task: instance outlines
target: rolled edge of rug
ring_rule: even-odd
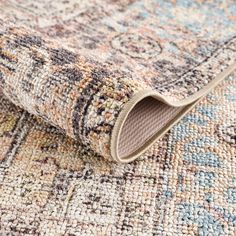
[[[73,50],[57,41],[51,40],[38,32],[6,23],[2,28],[0,34],[0,45],[2,64],[2,71],[0,77],[0,86],[5,96],[14,103],[31,113],[41,117],[48,122],[61,129],[71,137],[80,141],[98,154],[109,160],[113,159],[119,162],[130,162],[138,157],[154,142],[170,129],[196,102],[235,68],[235,64],[230,66],[236,60],[235,39],[222,46],[223,53],[217,51],[210,55],[211,61],[217,61],[214,68],[209,69],[209,64],[203,63],[198,71],[202,80],[199,90],[182,99],[171,97],[158,93],[143,81],[135,81],[127,74],[118,73],[114,76],[113,72],[102,64],[91,63],[90,59]],[[214,74],[209,73],[212,81],[204,80],[208,75],[208,71],[214,69],[218,68]],[[196,77],[196,68],[193,68],[189,80]],[[138,133],[137,127],[143,128]],[[155,125],[157,120],[160,125]],[[228,63],[220,63],[225,61]]]
[[[111,139],[111,155],[114,160],[123,163],[128,163],[133,161],[139,157],[155,142],[159,139],[167,132],[189,111],[207,94],[236,68],[236,61],[219,74],[210,82],[204,87],[192,95],[184,99],[177,101],[162,95],[152,89],[148,89],[137,92],[124,106],[117,119],[112,132]]]
[[[79,51],[75,51],[69,47],[51,39],[37,31],[9,22],[0,20],[2,27],[0,30],[0,90],[11,102],[32,114],[41,118],[85,146],[107,159],[111,161],[110,148],[110,141],[112,129],[119,113],[123,107],[137,91],[144,90],[146,85],[138,81],[133,80],[121,73],[115,73],[108,68],[103,64],[95,63],[91,63],[91,59],[80,55]]]

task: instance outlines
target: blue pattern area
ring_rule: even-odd
[[[182,224],[191,225],[193,224],[197,226],[198,230],[198,235],[203,236],[209,236],[207,235],[216,236],[221,236],[224,231],[224,225],[215,217],[206,210],[203,206],[195,204],[188,203],[184,203],[179,205],[177,209],[178,209]]]
[[[189,122],[194,123],[201,126],[205,126],[208,125],[208,120],[204,118],[200,117],[196,114],[188,114],[190,115],[186,115],[183,119],[182,118],[183,122]]]
[[[206,105],[204,106],[199,106],[196,110],[201,114],[211,119],[216,119],[217,117],[217,113],[218,109],[217,108],[219,107],[215,106]]]
[[[230,187],[232,188],[228,188],[226,194],[227,198],[227,202],[232,204],[236,204],[236,187]]]
[[[233,213],[228,210],[224,208],[219,206],[215,206],[214,209],[215,211],[223,216],[225,220],[230,221],[228,222],[232,223],[232,226],[235,227],[236,227],[236,212]]]
[[[196,183],[201,186],[204,187],[213,187],[214,185],[215,173],[211,172],[209,172],[199,171],[196,175]]]
[[[201,137],[198,139],[196,139],[189,143],[189,146],[201,147],[212,146],[216,146],[217,144],[217,142],[214,137]]]
[[[173,2],[164,0],[158,0],[159,7],[156,11],[157,16],[160,17],[162,23],[165,23],[168,18],[177,21],[181,25],[191,31],[196,33],[201,32],[204,27],[210,29],[207,33],[207,37],[211,36],[215,33],[215,29],[216,29],[218,25],[224,25],[223,30],[226,32],[221,32],[220,37],[225,40],[236,35],[234,31],[230,33],[227,31],[229,27],[234,27],[234,22],[228,17],[224,14],[224,10],[220,8],[214,7],[223,4],[221,0],[217,0],[209,2],[204,6],[200,1],[184,0],[180,0],[176,1],[175,6],[175,11],[173,11]],[[236,11],[235,2],[231,1],[233,2],[227,4],[229,14],[234,15],[236,14],[235,11]],[[191,10],[197,12],[197,13],[201,19],[200,21],[197,17],[193,18],[189,17]],[[176,9],[180,9],[182,17],[176,17]],[[163,15],[160,9],[164,10],[167,13]],[[215,11],[210,11],[213,7]],[[167,18],[166,15],[169,17]]]
[[[187,147],[183,158],[190,163],[196,165],[206,166],[213,167],[221,167],[221,164],[220,157],[216,154],[209,152],[203,152],[195,153],[188,150],[188,147]],[[188,144],[185,145],[188,146]]]

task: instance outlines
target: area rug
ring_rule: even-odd
[[[107,161],[63,134],[61,131],[11,104],[5,97],[0,98],[0,162],[0,235],[41,235],[66,236],[153,235],[199,235],[214,236],[219,235],[234,236],[236,231],[236,119],[236,72],[221,83],[175,126],[144,155],[134,162],[123,164]]]
[[[125,163],[137,158],[172,126],[203,96],[236,67],[236,18],[235,1],[141,1],[128,0],[116,1],[110,0],[54,1],[21,1],[1,1],[0,59],[1,75],[0,86],[3,93],[10,101],[62,130],[68,135],[78,140],[104,158]]]
[[[121,235],[208,235],[235,235],[236,231],[236,32],[236,5],[234,0],[220,1],[183,0],[179,1],[103,0],[62,0],[56,1],[42,0],[38,1],[0,0],[0,231],[0,235],[50,235],[54,236]]]

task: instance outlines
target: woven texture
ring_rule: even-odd
[[[118,117],[124,106],[137,92],[148,89],[161,95],[171,101],[177,102],[187,99],[213,81],[219,73],[235,62],[236,56],[236,23],[235,0],[221,1],[143,1],[128,0],[114,1],[110,0],[54,1],[43,0],[35,2],[30,0],[24,1],[0,1],[1,12],[0,17],[0,65],[1,71],[0,78],[0,86],[5,96],[14,103],[31,113],[41,117],[48,122],[61,129],[70,136],[78,140],[105,158],[111,159],[111,152],[110,147],[112,131]]]
[[[173,115],[178,114],[181,108],[177,108],[169,106],[161,102],[160,102],[153,98],[150,97],[145,99],[136,105],[135,109],[130,112],[125,124],[124,124],[119,144],[119,151],[121,156],[129,155],[131,151],[137,149],[141,146],[140,143],[144,143],[149,137],[153,136],[156,132],[173,118]]]
[[[56,1],[38,0],[0,0],[0,215],[0,236],[160,236],[236,236],[236,69],[236,35],[236,5],[234,0],[197,0],[191,1],[157,0],[60,0]],[[147,147],[152,138],[158,138],[150,148],[135,161],[123,164],[135,151]],[[182,117],[180,122],[169,128]]]
[[[0,117],[0,182],[0,203],[1,235],[56,235],[78,236],[97,235],[201,235],[212,236],[221,235],[234,236],[236,229],[236,140],[235,125],[236,103],[236,74],[229,77],[196,106],[194,110],[182,119],[180,123],[172,128],[170,132],[140,159],[130,164],[119,164],[107,161],[68,138],[55,128],[46,124],[40,120],[17,108],[1,96]]]

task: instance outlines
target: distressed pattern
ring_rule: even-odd
[[[156,143],[141,159],[129,164],[122,164],[106,161],[78,142],[64,135],[61,130],[47,124],[40,118],[33,116],[10,103],[4,96],[0,97],[0,194],[0,235],[56,235],[78,236],[101,235],[209,235],[215,236],[220,235],[234,236],[236,231],[236,138],[235,128],[236,100],[236,72],[219,85],[188,114],[161,140]]]
[[[89,0],[49,1],[45,0],[37,1],[28,0],[24,1],[12,0],[8,1],[0,1],[1,12],[0,17],[0,87],[6,97],[32,114],[37,115],[68,134],[107,159],[111,158],[110,150],[111,134],[117,118],[124,106],[136,93],[145,89],[152,89],[172,101],[181,101],[190,97],[213,81],[219,73],[223,71],[236,60],[236,9],[234,0],[218,1],[161,1],[123,0],[119,1],[107,0]],[[216,132],[225,133],[223,138],[228,139],[227,133],[230,128],[222,127]]]

